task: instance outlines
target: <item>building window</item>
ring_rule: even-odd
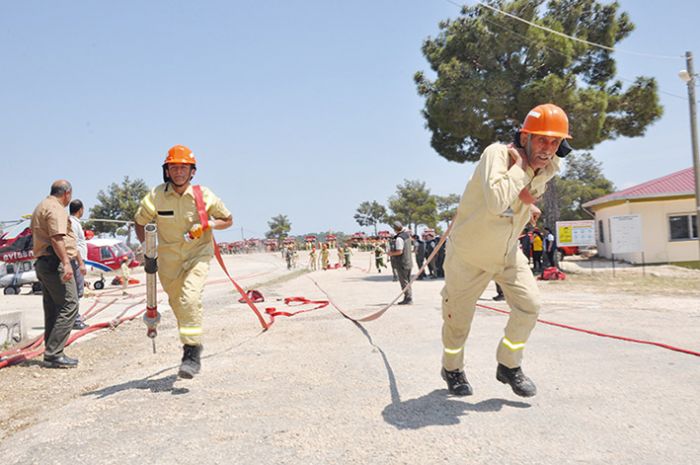
[[[605,243],[604,237],[603,222],[604,221],[600,220],[598,222],[599,240],[601,243]]]
[[[669,219],[670,241],[694,239],[698,239],[698,232],[697,215],[678,215],[670,216]]]

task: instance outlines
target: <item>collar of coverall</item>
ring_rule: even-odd
[[[192,185],[190,181],[188,181],[186,190],[182,194],[178,194],[175,190],[176,185],[172,181],[168,181],[166,184],[165,191],[164,191],[166,195],[182,195],[180,196],[188,195],[194,197],[192,189]]]

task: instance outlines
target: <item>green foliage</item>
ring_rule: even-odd
[[[461,197],[459,194],[450,194],[446,196],[441,196],[435,195],[434,197],[436,201],[438,213],[438,220],[446,223],[446,228],[456,213]]]
[[[683,262],[673,262],[670,264],[677,266],[692,269],[700,270],[700,261],[685,261]]]
[[[97,204],[90,209],[90,215],[86,226],[98,233],[107,233],[111,235],[122,234],[127,236],[127,243],[130,242],[132,223],[141,200],[150,190],[144,181],[140,179],[131,180],[126,175],[121,184],[113,183],[108,187],[107,192],[100,190],[97,195]],[[110,220],[115,220],[115,222],[94,221],[95,219]]]
[[[291,229],[291,224],[287,216],[282,214],[272,217],[268,223],[269,231],[265,233],[266,238],[271,239],[275,239],[280,241],[286,238],[288,234]]]
[[[435,229],[438,220],[436,199],[426,187],[424,182],[413,180],[404,180],[403,186],[398,184],[396,194],[390,197],[388,204],[392,214],[387,217],[387,222],[400,221],[406,226],[408,226],[414,231],[416,231],[416,225],[423,224]]]
[[[582,205],[586,202],[610,193],[614,191],[614,184],[603,176],[600,162],[596,161],[590,153],[575,154],[571,153],[566,158],[566,168],[564,174],[560,177],[555,178],[556,187],[559,199],[560,219],[567,220],[590,219],[590,215],[583,210]]]
[[[419,94],[425,98],[424,117],[432,135],[431,146],[444,158],[456,162],[477,161],[485,147],[496,141],[509,141],[529,110],[537,104],[551,102],[560,106],[569,114],[574,147],[588,150],[600,142],[621,136],[634,137],[642,136],[649,125],[660,118],[662,109],[658,102],[657,85],[653,78],[639,77],[626,90],[615,77],[616,69],[611,52],[544,31],[480,6],[463,7],[459,18],[441,22],[439,36],[425,40],[422,50],[437,78],[431,81],[423,72],[417,72],[414,78]],[[634,28],[626,12],[618,13],[619,3],[602,4],[594,0],[551,0],[544,6],[544,0],[485,0],[488,4],[532,22],[578,38],[612,47],[629,35]]]
[[[373,226],[375,237],[377,234],[377,224],[386,221],[387,212],[386,208],[382,205],[375,201],[370,202],[368,201],[363,201],[357,209],[357,213],[353,217],[360,226]]]

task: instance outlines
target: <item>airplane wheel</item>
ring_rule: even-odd
[[[32,284],[32,292],[35,293],[41,293],[42,291],[42,287],[41,283],[37,282],[36,282]]]
[[[98,281],[97,281],[93,284],[95,290],[100,290],[104,288],[104,281],[100,280]]]
[[[4,294],[7,295],[14,295],[19,294],[19,290],[18,288],[11,286],[9,286],[4,289]]]

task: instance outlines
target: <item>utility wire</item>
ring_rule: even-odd
[[[522,22],[531,26],[568,39],[583,43],[590,46],[613,52],[617,52],[661,59],[683,59],[684,55],[665,55],[653,54],[642,52],[631,51],[615,48],[578,38],[529,21],[507,12],[506,12],[477,0],[475,0],[475,3],[483,7],[518,21]],[[461,8],[464,6],[452,0],[445,0],[445,1]]]
[[[484,6],[513,17],[533,26],[576,40],[588,43],[589,45],[598,46],[614,51],[621,51],[597,44],[592,43],[563,34],[527,21],[510,14],[501,11],[484,4]],[[502,25],[485,18],[480,18],[485,22],[493,26],[506,31],[518,37],[527,42],[533,43],[533,39],[528,37]],[[657,89],[658,92],[681,100],[688,101],[688,97],[664,91],[660,89]],[[554,53],[564,56],[569,56],[560,50],[544,44],[538,44]],[[636,81],[621,77],[617,78],[621,80],[632,84]],[[461,8],[463,6],[451,0],[446,0],[447,2],[460,7]],[[680,57],[675,57],[659,55],[655,55],[656,57],[665,58],[672,58],[676,59]],[[495,35],[497,34],[492,31],[488,31]],[[475,3],[483,5],[480,1]],[[629,53],[633,53],[637,54],[637,52],[626,52]]]
[[[520,38],[524,41],[532,43],[533,39],[526,36],[506,27],[502,25],[485,18],[482,18],[483,21],[495,27],[499,28],[508,32]],[[687,96],[678,95],[658,89],[658,92],[663,94],[677,98],[685,101],[689,100]],[[562,56],[569,56],[560,50],[550,46],[543,44],[539,44],[542,46],[552,52],[558,54]],[[633,80],[622,77],[616,77],[622,81],[634,84],[636,82]],[[489,31],[490,32],[495,35],[495,32]]]

